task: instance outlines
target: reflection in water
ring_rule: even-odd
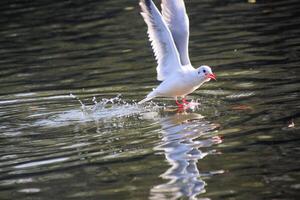
[[[198,160],[203,158],[209,154],[213,153],[213,151],[203,152],[198,148],[211,146],[214,144],[221,143],[221,139],[217,136],[212,138],[199,141],[198,138],[216,129],[217,126],[205,121],[201,115],[194,113],[180,113],[164,118],[161,121],[162,129],[164,130],[163,137],[163,143],[159,146],[155,148],[155,150],[164,151],[165,156],[171,167],[160,176],[164,179],[169,180],[169,182],[155,186],[151,190],[151,195],[150,199],[177,199],[183,196],[187,196],[191,199],[195,199],[198,194],[205,192],[205,187],[206,183],[200,178],[202,176],[197,167]],[[218,172],[222,174],[222,171]]]

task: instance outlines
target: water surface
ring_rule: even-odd
[[[298,199],[300,186],[299,153],[299,88],[300,4],[297,0],[283,1],[216,1],[186,1],[191,26],[190,49],[191,62],[195,65],[206,64],[211,65],[219,80],[208,83],[188,97],[201,103],[199,107],[178,112],[171,99],[158,99],[141,107],[135,104],[157,85],[154,59],[146,35],[146,27],[139,13],[138,1],[123,0],[95,1],[1,1],[0,8],[0,199],[177,199]]]

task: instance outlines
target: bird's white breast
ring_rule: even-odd
[[[202,83],[197,80],[197,78],[194,74],[193,71],[188,71],[186,72],[176,73],[172,75],[169,77],[158,86],[155,91],[158,96],[176,97],[177,96],[185,96],[190,93],[191,93],[199,87]]]

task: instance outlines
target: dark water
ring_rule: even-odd
[[[186,1],[191,23],[190,55],[195,66],[202,64],[211,65],[218,78],[218,82],[209,82],[189,97],[202,103],[200,107],[177,113],[173,101],[160,99],[145,106],[137,106],[133,101],[139,101],[157,84],[154,59],[146,35],[146,27],[139,13],[138,1],[124,0],[97,1],[93,0],[49,1],[37,1],[15,0],[0,2],[0,199],[163,199],[299,199],[300,179],[299,143],[300,85],[300,4],[298,0],[282,1],[258,1],[252,4],[246,1]]]

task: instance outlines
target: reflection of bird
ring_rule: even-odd
[[[156,97],[174,97],[178,106],[183,107],[184,104],[188,104],[185,98],[185,96],[191,93],[203,84],[211,79],[217,79],[209,66],[203,65],[196,69],[191,65],[188,53],[189,27],[189,21],[183,0],[162,0],[162,15],[158,10],[152,0],[141,0],[140,5],[142,10],[141,14],[148,27],[148,34],[158,64],[157,68],[157,78],[159,81],[163,81],[157,88],[148,94],[146,98],[139,102],[140,104],[150,100]],[[181,97],[183,104],[181,104],[177,101],[177,97]]]
[[[203,140],[198,140],[199,136],[203,135],[215,129],[217,126],[210,123],[204,120],[202,115],[195,113],[180,113],[162,119],[160,122],[164,131],[163,133],[162,144],[154,148],[159,151],[163,151],[167,160],[171,164],[170,168],[161,175],[162,179],[170,180],[166,183],[155,186],[151,189],[151,195],[149,199],[169,199],[178,199],[182,197],[189,197],[189,199],[195,199],[198,194],[205,192],[205,187],[206,183],[201,179],[202,174],[199,172],[197,164],[199,160],[208,155],[211,152],[203,152],[199,149],[202,147],[209,147],[222,141],[218,136]],[[208,173],[214,173],[213,171]]]

